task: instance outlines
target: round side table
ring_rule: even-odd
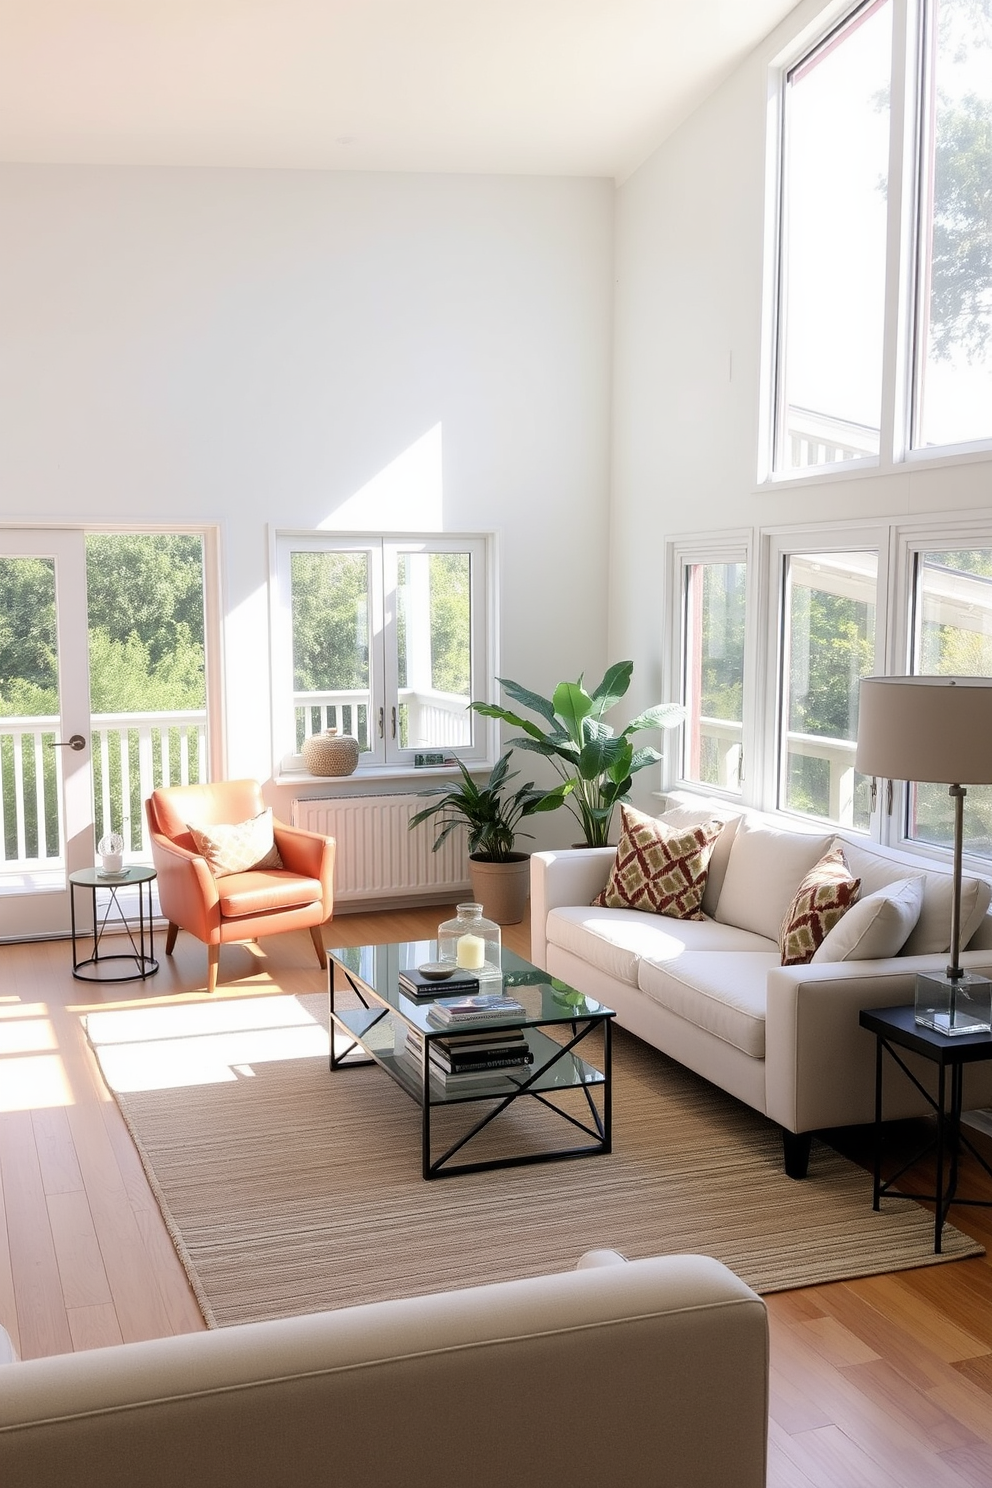
[[[144,979],[158,971],[158,963],[154,956],[152,908],[152,884],[158,875],[153,867],[137,865],[122,870],[119,874],[107,875],[97,868],[84,869],[69,874],[73,977],[87,981],[121,982]],[[90,894],[91,928],[77,928],[76,891]],[[103,936],[125,935],[130,949],[122,951],[104,951]],[[118,898],[120,889],[137,888],[137,913]],[[109,891],[109,898],[98,906],[97,895],[99,890]]]

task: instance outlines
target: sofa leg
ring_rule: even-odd
[[[217,987],[219,968],[220,944],[207,944],[208,963],[207,982],[207,992],[211,994],[215,992]]]
[[[170,921],[168,925],[165,948],[166,955],[170,955],[173,953],[176,943],[179,929],[178,925]]]
[[[786,1174],[791,1178],[801,1180],[807,1176],[808,1167],[811,1150],[812,1132],[795,1133],[783,1128],[784,1157]]]

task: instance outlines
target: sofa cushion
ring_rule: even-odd
[[[814,963],[853,960],[885,959],[898,955],[918,919],[923,900],[924,882],[922,875],[915,875],[878,890],[852,905],[827,934],[811,958]]]
[[[951,874],[942,872],[924,872],[925,885],[920,916],[902,949],[902,955],[923,955],[944,954],[949,950],[952,885]],[[852,873],[861,878],[863,895],[907,877],[906,863],[845,840],[844,845],[845,856]],[[965,947],[981,923],[992,901],[992,886],[984,879],[964,877],[962,881],[960,946]]]
[[[675,960],[688,952],[730,951],[773,953],[774,964],[778,964],[777,947],[766,939],[708,919],[696,921],[678,921],[634,910],[610,909],[593,906],[569,907],[554,908],[547,917],[547,938],[550,943],[579,957],[601,972],[631,986],[638,986],[638,966],[642,957],[660,965]]]
[[[307,906],[322,899],[322,888],[318,880],[279,870],[256,870],[250,872],[226,875],[218,885],[220,911],[225,918],[236,918]]]
[[[778,951],[766,950],[743,953],[687,952],[676,961],[659,964],[650,957],[641,962],[638,984],[644,994],[673,1013],[756,1059],[765,1057],[765,1015],[767,979],[769,971],[779,965]]]
[[[216,878],[245,872],[258,868],[281,868],[282,861],[274,840],[273,816],[271,808],[267,808],[253,818],[238,823],[201,825],[189,822],[188,827],[197,852],[202,855]]]
[[[673,791],[666,796],[673,803],[658,818],[674,826],[687,826],[700,825],[714,819],[722,823],[721,831],[712,846],[706,882],[700,907],[706,915],[713,917],[719,900],[734,839],[743,814],[720,802],[697,804],[692,804],[692,798]]]
[[[837,845],[822,857],[805,876],[783,921],[780,937],[781,965],[807,964],[827,934],[857,899],[861,886],[860,881],[852,877],[845,862],[842,847]]]
[[[802,879],[834,841],[833,834],[801,834],[764,826],[744,819],[738,826],[729,857],[726,874],[715,914],[716,920],[753,932],[777,943],[783,920]]]
[[[624,805],[621,809],[622,827],[615,860],[606,885],[592,903],[613,908],[628,907],[678,919],[697,919],[702,917],[700,908],[712,847],[722,828],[722,823],[714,819],[690,826],[674,826]]]

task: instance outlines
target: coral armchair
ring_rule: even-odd
[[[145,803],[161,909],[168,922],[166,954],[173,952],[179,928],[188,931],[206,944],[208,953],[207,991],[216,990],[221,944],[253,940],[295,929],[308,929],[322,969],[328,964],[320,927],[332,917],[334,839],[273,822],[273,835],[281,865],[215,873],[192,833],[209,834],[212,828],[251,822],[265,812],[260,786],[254,779],[156,789]]]

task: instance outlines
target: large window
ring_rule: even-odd
[[[683,571],[683,628],[684,638],[682,699],[687,712],[683,735],[683,778],[739,793],[743,778],[743,752],[742,748],[746,570],[745,560],[730,561],[686,562]]]
[[[285,769],[301,768],[303,739],[331,727],[358,738],[361,769],[423,764],[430,754],[482,759],[486,752],[485,728],[467,708],[472,698],[485,696],[486,678],[494,674],[488,611],[488,548],[485,538],[383,539],[285,535],[277,540],[275,595],[276,754]]]
[[[914,557],[912,673],[917,674],[992,677],[992,548],[931,551],[917,550]],[[912,839],[949,847],[953,836],[953,805],[945,785],[921,784],[909,787],[906,802],[906,835]],[[992,858],[992,786],[969,786],[965,800],[965,847],[968,852]]]
[[[778,805],[786,810],[866,829],[870,818],[869,783],[854,771],[860,678],[875,672],[878,556],[873,551],[789,554],[783,564],[783,608]]]
[[[867,0],[783,72],[776,283],[772,471],[782,477],[852,461],[892,463],[922,452],[992,442],[992,9],[986,0]]]

